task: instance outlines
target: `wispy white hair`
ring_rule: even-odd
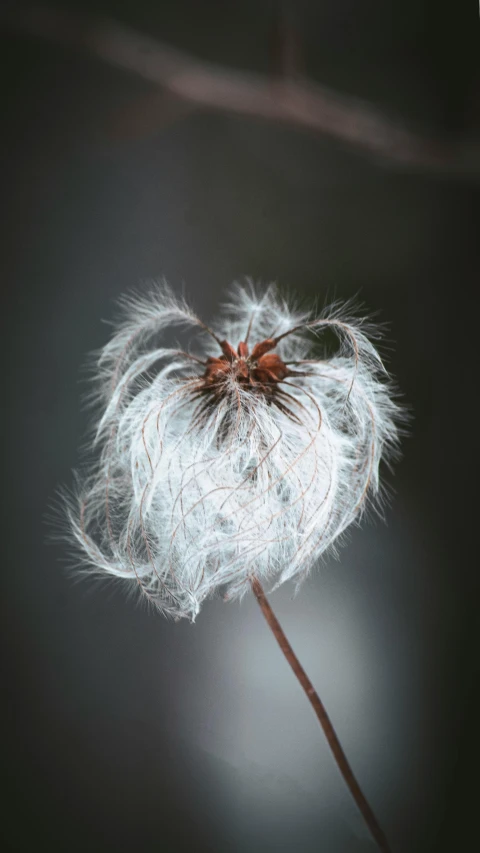
[[[165,283],[152,286],[148,293],[122,299],[123,317],[96,361],[96,404],[101,407],[94,443],[98,460],[82,482],[68,509],[70,527],[85,563],[102,575],[130,579],[163,614],[194,620],[204,599],[222,587],[226,598],[242,597],[254,576],[271,589],[294,577],[298,583],[315,563],[363,513],[368,503],[379,496],[379,465],[382,458],[389,462],[396,453],[402,413],[379,355],[372,342],[376,328],[352,316],[350,307],[337,304],[317,316],[293,309],[272,284],[262,291],[249,282],[233,286],[218,322],[210,330]],[[273,398],[235,380],[235,374],[226,372],[213,403],[204,388],[206,356],[221,356],[218,344],[226,338],[235,346],[249,336],[254,343],[275,338],[277,354],[290,369]],[[338,345],[333,357],[314,358],[325,331],[334,331]],[[173,328],[188,338],[186,347],[160,345]]]

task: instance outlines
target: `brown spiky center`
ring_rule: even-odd
[[[276,393],[278,386],[291,372],[278,354],[271,352],[278,342],[272,337],[256,344],[250,353],[248,344],[242,340],[236,349],[226,340],[219,342],[223,354],[218,357],[209,357],[206,362],[206,369],[203,377],[205,390],[217,396],[224,392],[226,382],[234,381],[245,390],[271,397]]]

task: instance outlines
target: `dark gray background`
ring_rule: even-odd
[[[116,585],[76,584],[65,568],[65,548],[46,544],[45,516],[59,484],[70,483],[87,424],[80,381],[86,353],[106,343],[114,298],[146,279],[165,275],[176,289],[183,285],[203,318],[211,318],[224,287],[244,273],[318,300],[356,295],[390,324],[390,365],[415,416],[392,484],[396,492],[385,524],[370,524],[354,532],[338,563],[330,560],[309,577],[296,599],[286,586],[271,601],[333,719],[348,756],[397,853],[466,849],[479,793],[473,778],[474,691],[478,673],[476,554],[465,546],[474,518],[478,379],[465,381],[477,337],[472,304],[478,285],[478,175],[463,178],[374,159],[337,142],[254,120],[200,113],[160,128],[141,105],[152,88],[85,55],[6,31],[2,40],[4,129],[2,142],[4,409],[6,467],[3,483],[3,620],[8,682],[5,692],[6,812],[1,824],[5,850],[201,852],[358,853],[375,850],[329,753],[316,719],[271,637],[253,597],[239,605],[213,600],[204,605],[196,624],[173,624],[134,605]],[[294,4],[310,76],[347,94],[358,95],[435,136],[479,134],[478,9],[441,11],[436,2],[327,1]],[[85,4],[206,59],[266,73],[276,4],[265,0],[234,2],[112,2]]]

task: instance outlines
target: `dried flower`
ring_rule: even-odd
[[[349,306],[334,306],[317,317],[291,309],[272,284],[260,295],[251,283],[234,286],[222,320],[210,330],[166,284],[157,285],[145,296],[123,298],[124,319],[97,359],[97,400],[103,407],[94,442],[100,454],[95,468],[79,488],[78,503],[68,509],[73,534],[90,566],[103,574],[132,579],[162,613],[194,619],[204,598],[223,586],[229,599],[244,595],[254,577],[274,588],[293,577],[298,583],[318,559],[364,511],[368,500],[379,496],[379,462],[383,458],[389,461],[396,451],[401,413],[382,362],[371,340],[376,328],[351,316]],[[318,338],[329,328],[340,341],[336,355],[317,361],[312,354],[312,334]],[[173,326],[188,332],[188,348],[195,337],[196,351],[157,345]]]

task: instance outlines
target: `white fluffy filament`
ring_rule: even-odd
[[[254,577],[273,589],[291,577],[299,581],[350,524],[360,518],[370,498],[379,496],[379,462],[395,455],[402,414],[379,356],[370,339],[374,328],[349,316],[348,307],[334,306],[317,317],[291,309],[272,284],[261,294],[251,284],[234,286],[216,331],[209,328],[163,283],[144,296],[124,299],[125,317],[97,360],[97,387],[103,410],[96,429],[97,462],[67,510],[74,536],[88,565],[102,574],[132,580],[163,614],[194,619],[204,599],[222,586],[228,599],[244,595]],[[213,402],[204,389],[206,356],[221,356],[219,342],[225,338],[235,346],[248,338],[251,345],[276,336],[275,351],[292,372],[277,384],[273,397],[236,381],[234,372],[225,375],[221,390]],[[176,325],[199,343],[196,355],[176,347],[157,346],[164,333]],[[318,337],[328,329],[335,332],[340,345],[334,357],[316,360],[312,354],[312,332]]]

